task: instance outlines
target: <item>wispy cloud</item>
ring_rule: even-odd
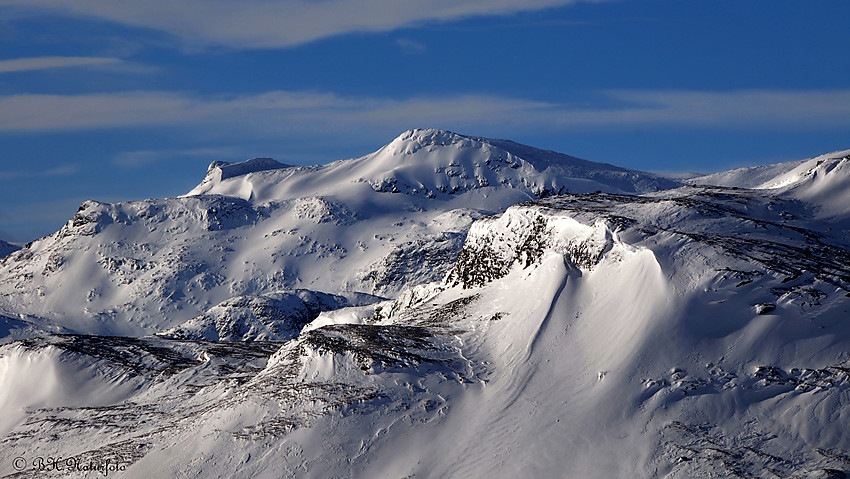
[[[446,122],[451,119],[453,123],[472,123],[483,119],[506,121],[519,116],[525,118],[534,111],[552,109],[549,104],[518,99],[474,95],[432,98],[391,99],[367,97],[342,97],[329,93],[277,91],[253,95],[203,97],[187,94],[168,92],[143,91],[115,94],[52,95],[31,94],[0,97],[0,131],[40,131],[177,125],[206,127],[211,124],[225,125],[238,131],[277,132],[282,131],[309,131],[319,127],[362,127],[413,122],[419,124]]]
[[[640,125],[670,128],[755,129],[833,129],[850,127],[850,90],[750,90],[722,92],[648,90],[618,90],[599,92],[605,99],[603,107],[589,107],[500,96],[466,95],[394,99],[370,97],[345,97],[330,93],[276,91],[253,95],[201,96],[185,93],[147,91],[111,94],[63,95],[23,95],[0,97],[0,132],[74,130],[150,126],[220,131],[224,134],[272,137],[282,133],[298,134],[319,131],[363,131],[373,128],[404,128],[416,126],[487,129],[491,127],[557,132],[580,128],[613,130]],[[143,162],[145,153],[124,163]]]
[[[412,54],[423,53],[427,51],[427,47],[423,44],[414,40],[407,38],[399,38],[395,43],[407,54]]]
[[[39,174],[42,176],[50,176],[54,177],[59,176],[67,176],[75,174],[80,171],[80,165],[76,163],[62,165],[52,168],[48,169]],[[38,174],[35,176],[39,176]]]
[[[46,170],[36,171],[12,170],[0,170],[0,181],[5,180],[9,180],[29,178],[39,178],[52,177],[69,176],[75,174],[80,171],[80,165],[76,163],[60,165]]]
[[[619,124],[630,125],[663,125],[693,127],[728,128],[791,128],[798,129],[821,128],[845,128],[850,125],[850,89],[837,90],[753,90],[719,91],[641,90],[611,90],[603,93],[622,105],[614,108],[565,111],[558,114],[556,122],[565,124],[610,126]]]
[[[440,29],[459,31],[481,32],[499,30],[525,28],[534,28],[538,29],[545,28],[555,28],[585,26],[593,25],[596,22],[551,18],[546,19],[520,20],[509,22],[503,22],[471,25],[469,24],[451,24],[439,26]],[[608,19],[608,21],[619,21],[616,19]]]
[[[198,106],[198,102],[184,95],[161,92],[133,92],[116,94],[56,95],[29,94],[0,97],[0,131],[76,130],[108,127],[139,126],[151,124],[163,125],[188,120],[200,120],[199,116],[192,113]]]
[[[70,57],[49,56],[43,57],[22,58],[7,60],[0,60],[0,73],[5,73],[31,71],[59,68],[80,67],[91,67],[121,64],[122,60],[117,58],[91,57]]]
[[[201,157],[211,159],[224,159],[243,160],[244,152],[232,147],[220,147],[218,148],[201,148],[185,150],[172,149],[164,150],[140,150],[123,152],[113,157],[111,161],[114,165],[129,169],[141,168],[162,162]]]
[[[161,31],[175,36],[192,46],[222,46],[232,48],[274,48],[294,46],[327,37],[354,32],[384,32],[427,22],[445,22],[473,16],[504,15],[524,11],[537,10],[585,2],[599,2],[607,0],[429,0],[321,0],[246,0],[242,1],[224,0],[148,0],[144,2],[118,2],[111,0],[79,0],[63,2],[52,0],[0,0],[0,6],[14,7],[16,14],[56,14],[93,18]]]

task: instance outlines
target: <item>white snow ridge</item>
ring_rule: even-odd
[[[464,477],[677,478],[732,477],[843,478],[850,472],[850,230],[848,150],[794,163],[737,170],[680,181],[499,140],[470,137],[439,130],[409,130],[372,155],[313,167],[289,166],[266,159],[212,164],[202,182],[186,196],[115,204],[87,201],[62,229],[0,259],[0,431],[3,451],[0,476],[42,477],[37,458],[63,458],[50,470],[81,477],[107,473],[122,477]]]

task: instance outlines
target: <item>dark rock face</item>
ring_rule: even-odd
[[[465,237],[464,233],[454,232],[446,232],[440,235],[421,238],[398,246],[390,251],[385,257],[370,265],[360,276],[359,280],[377,294],[384,294],[396,288],[398,284],[421,284],[441,280],[446,274],[461,251]]]

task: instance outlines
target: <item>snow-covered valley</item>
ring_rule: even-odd
[[[440,130],[410,130],[374,154],[317,167],[291,167],[267,159],[212,164],[201,184],[184,197],[115,204],[87,202],[62,229],[0,260],[0,398],[2,455],[25,460],[0,462],[0,476],[39,477],[36,458],[62,458],[66,473],[87,476],[80,464],[121,464],[120,477],[806,477],[839,478],[850,472],[850,200],[850,150],[788,164],[737,170],[679,181],[498,140],[467,137]]]

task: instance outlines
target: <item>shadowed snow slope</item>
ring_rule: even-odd
[[[4,257],[21,248],[9,243],[2,240],[0,240],[0,258]]]
[[[475,222],[443,281],[405,289],[395,300],[320,315],[320,322],[289,341],[190,341],[174,339],[59,335],[19,341],[0,347],[2,400],[12,413],[5,421],[4,449],[9,457],[35,455],[111,459],[127,466],[121,477],[184,476],[200,473],[206,477],[677,477],[842,477],[850,468],[850,417],[843,406],[850,398],[850,325],[847,321],[850,257],[846,242],[800,200],[774,196],[770,190],[687,187],[644,195],[597,193],[559,196],[512,206],[503,213]],[[52,379],[38,395],[26,395],[20,372],[36,362],[41,370],[72,368],[77,388],[104,392],[96,407],[83,406],[85,393],[62,394],[63,382]],[[1,463],[0,474],[13,473],[10,463]]]
[[[185,197],[108,204],[87,200],[62,229],[0,260],[0,309],[44,318],[75,332],[137,336],[174,327],[233,297],[262,294],[289,289],[308,289],[330,293],[359,292],[393,297],[406,286],[440,280],[450,266],[472,221],[518,202],[567,191],[648,192],[670,187],[678,183],[653,175],[582,160],[505,141],[473,138],[438,130],[410,130],[374,154],[321,166],[293,167],[262,158],[240,163],[213,162],[203,182]]]

